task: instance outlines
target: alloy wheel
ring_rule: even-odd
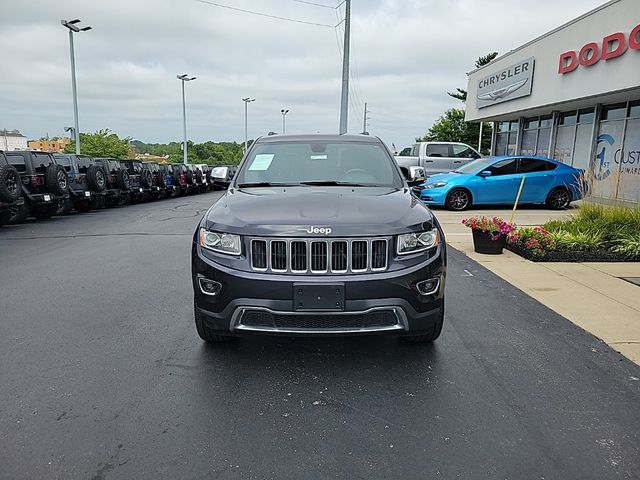
[[[570,201],[569,193],[563,189],[559,189],[552,192],[551,200],[551,204],[554,208],[559,209],[565,208],[569,205]]]
[[[57,182],[59,186],[64,191],[67,187],[67,176],[66,172],[62,171],[58,171],[57,176]]]
[[[449,204],[453,210],[464,210],[468,206],[469,202],[469,197],[467,193],[462,190],[458,190],[453,192],[452,192],[450,197]]]

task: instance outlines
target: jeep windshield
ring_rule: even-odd
[[[268,142],[256,144],[243,164],[237,176],[237,185],[241,188],[279,186],[376,186],[402,188],[403,181],[391,158],[382,144],[349,142],[316,142],[284,141],[282,142]]]

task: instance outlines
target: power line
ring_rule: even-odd
[[[244,13],[246,13],[266,17],[274,19],[309,25],[325,27],[331,28],[335,28],[335,25],[324,24],[320,23],[306,21],[273,15],[239,8],[221,4],[205,0],[194,0],[200,3],[206,4]]]
[[[304,0],[291,0],[298,3],[299,3],[311,5],[319,7],[322,7],[330,9],[335,9],[339,7],[330,6],[330,5],[316,3]]]

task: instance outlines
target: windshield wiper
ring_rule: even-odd
[[[238,189],[239,188],[264,187],[274,187],[295,186],[299,184],[295,183],[275,182],[248,182],[246,183],[241,183],[237,184]]]
[[[349,182],[344,182],[338,181],[329,180],[325,181],[304,181],[299,183],[303,185],[320,186],[345,186],[358,187],[371,186],[371,184],[365,184]]]

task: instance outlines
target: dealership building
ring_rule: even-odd
[[[547,156],[585,171],[589,180],[591,197],[622,202],[640,203],[640,0],[613,0],[497,58],[489,64],[469,73],[466,121],[494,122],[491,150],[492,155],[538,155]]]

